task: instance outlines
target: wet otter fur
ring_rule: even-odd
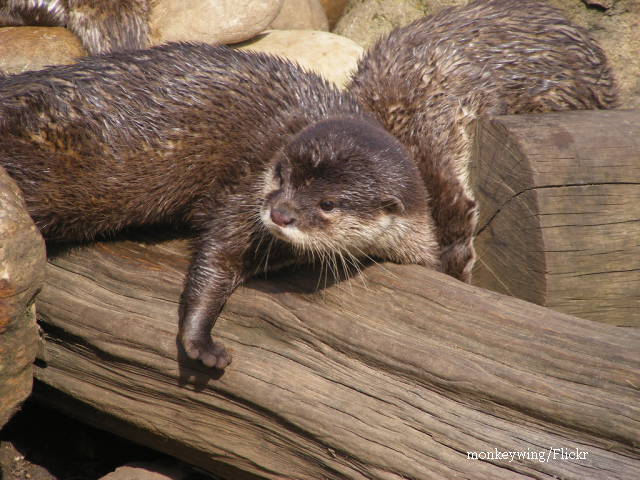
[[[7,0],[0,3],[0,27],[15,26],[55,26],[66,27],[78,37],[89,54],[113,52],[146,48],[148,44],[148,16],[149,6],[147,0]]]
[[[47,241],[85,240],[131,227],[157,224],[186,225],[196,230],[195,253],[189,269],[183,297],[184,313],[180,325],[180,338],[189,357],[218,368],[225,368],[232,359],[220,344],[212,342],[211,329],[228,296],[246,278],[266,269],[318,260],[336,263],[336,256],[347,261],[370,256],[439,268],[439,251],[427,200],[428,195],[415,164],[403,146],[368,115],[354,98],[333,88],[322,78],[275,57],[234,51],[222,46],[173,44],[148,50],[84,58],[74,65],[56,67],[0,79],[0,163],[23,190],[28,210]]]
[[[277,58],[204,45],[172,44],[147,50],[85,58],[78,63],[0,79],[0,163],[21,186],[31,215],[48,241],[89,239],[131,227],[158,224],[185,225],[195,229],[195,253],[186,279],[180,337],[189,356],[222,369],[232,360],[221,345],[212,341],[210,331],[226,299],[238,284],[255,273],[293,263],[373,256],[398,262],[423,264],[467,281],[475,256],[472,243],[476,206],[466,184],[466,169],[472,137],[469,127],[479,115],[585,108],[608,108],[616,104],[615,86],[602,51],[581,31],[540,2],[527,2],[526,8],[507,0],[476,1],[465,7],[447,10],[391,32],[363,57],[348,92],[339,92],[319,77]]]
[[[618,106],[617,89],[604,53],[584,31],[566,20],[561,13],[539,1],[479,0],[462,7],[453,7],[392,31],[389,36],[378,41],[361,59],[349,89],[375,118],[406,147],[418,165],[430,195],[430,202],[442,251],[442,268],[451,275],[468,282],[475,257],[472,242],[476,224],[476,206],[467,183],[467,170],[473,138],[472,123],[482,115],[533,113],[581,109],[606,109]]]

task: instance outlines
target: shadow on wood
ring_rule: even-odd
[[[48,264],[46,285],[37,300],[38,316],[46,337],[46,354],[35,375],[44,385],[36,390],[39,400],[104,428],[177,456],[227,478],[426,478],[458,476],[468,478],[640,478],[640,333],[579,319],[461,283],[421,267],[386,264],[367,267],[364,274],[317,291],[318,272],[301,270],[250,281],[231,296],[213,332],[234,354],[233,364],[221,375],[183,358],[176,341],[180,294],[188,260],[183,240],[156,244],[122,241],[100,242],[56,255]],[[561,459],[562,450],[587,452],[585,459]],[[495,452],[523,452],[528,458],[495,458]],[[490,453],[493,459],[469,460],[469,452]]]

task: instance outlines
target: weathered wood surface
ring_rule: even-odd
[[[38,335],[35,317],[34,297],[43,284],[46,258],[44,241],[28,214],[18,187],[9,177],[4,169],[0,166],[0,428],[8,421],[31,392],[33,379],[32,364],[35,358],[38,339]]]
[[[474,243],[478,257],[473,273],[473,284],[523,299],[584,318],[622,326],[640,327],[640,110],[612,110],[486,118],[478,121],[471,167],[470,182],[480,206],[478,233]]]
[[[366,287],[359,276],[318,290],[318,273],[302,270],[253,280],[231,296],[213,332],[232,352],[235,360],[222,375],[188,360],[176,343],[179,302],[187,261],[182,241],[148,245],[131,241],[104,242],[57,254],[48,262],[46,284],[37,301],[39,321],[45,333],[46,352],[36,368],[39,400],[105,428],[182,458],[226,478],[367,479],[488,478],[640,478],[640,332],[582,320],[462,283],[418,266],[377,265],[366,268]],[[585,460],[533,459],[530,453],[562,448],[587,453]],[[469,460],[466,452],[529,452],[529,459]]]

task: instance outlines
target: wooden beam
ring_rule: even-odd
[[[159,243],[127,240],[103,242],[55,253],[47,265],[47,282],[37,301],[38,317],[45,334],[46,350],[36,369],[38,399],[84,420],[177,456],[227,478],[367,479],[434,478],[640,478],[640,332],[583,320],[465,284],[418,266],[374,265],[349,280],[325,286],[317,271],[300,270],[253,280],[232,294],[213,332],[234,354],[234,363],[222,374],[188,360],[176,343],[181,289],[189,258],[182,240]],[[577,449],[585,459],[560,458]],[[515,458],[495,458],[496,452],[516,452]],[[468,459],[474,452],[493,459]],[[517,459],[517,451],[529,456]]]
[[[473,284],[588,319],[623,326],[640,327],[640,184],[640,110],[609,110],[485,118],[478,121],[470,170],[470,183],[480,207],[477,235],[474,243],[478,258],[473,273]]]

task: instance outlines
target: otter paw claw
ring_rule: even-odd
[[[222,370],[228,366],[232,360],[232,356],[226,352],[225,348],[221,343],[212,341],[210,338],[205,341],[188,339],[183,339],[183,345],[188,356],[190,358],[194,360],[200,360],[205,366]]]

